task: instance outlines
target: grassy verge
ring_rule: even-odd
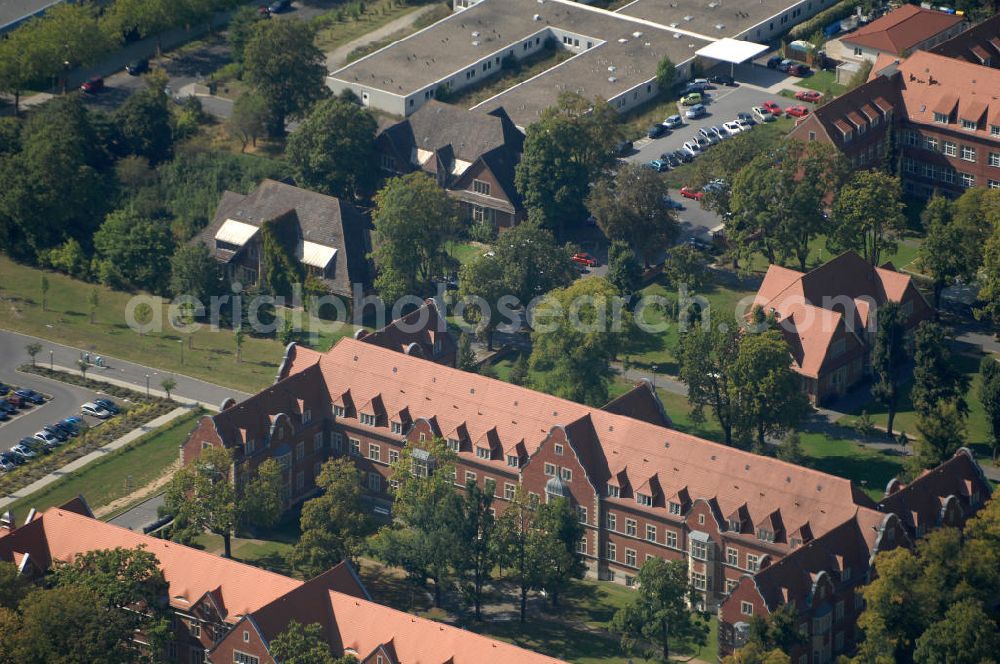
[[[353,49],[347,56],[345,64],[351,63],[360,58],[408,36],[448,16],[451,12],[451,5],[442,3],[437,5],[430,11],[416,19],[410,27],[395,32],[387,37]]]
[[[128,445],[46,487],[40,491],[18,500],[9,507],[16,514],[22,514],[32,507],[41,510],[62,504],[79,495],[84,495],[92,509],[97,509],[127,495],[159,477],[178,457],[178,447],[190,432],[196,420],[204,412],[199,409],[181,417],[166,425],[141,437]]]
[[[90,351],[157,368],[163,371],[183,374],[248,392],[255,392],[272,383],[284,350],[280,340],[245,336],[242,349],[243,362],[236,362],[234,335],[230,329],[216,329],[204,325],[190,335],[179,333],[170,323],[167,302],[161,301],[153,319],[162,321],[161,331],[151,331],[141,336],[127,325],[125,318],[126,305],[134,295],[14,263],[5,256],[0,256],[0,307],[3,311],[0,327]],[[308,344],[325,350],[341,337],[352,334],[355,328],[346,324],[320,334]],[[92,325],[89,320],[88,299],[92,291],[97,291],[99,303]],[[41,307],[41,280],[43,273],[49,281],[46,310]]]
[[[448,103],[464,107],[472,107],[530,78],[547,70],[572,57],[574,53],[560,47],[544,48],[533,56],[522,61],[517,68],[504,70],[498,75],[491,78],[482,85],[466,88],[447,98]]]
[[[815,71],[812,75],[800,79],[797,84],[798,86],[815,90],[821,92],[828,97],[835,97],[841,95],[847,90],[846,86],[840,84],[836,82],[836,73],[833,71],[824,71]]]
[[[316,46],[327,53],[418,9],[420,5],[416,3],[410,4],[393,0],[374,0],[360,5],[354,11],[348,6],[331,11],[312,20],[313,24],[318,27]]]

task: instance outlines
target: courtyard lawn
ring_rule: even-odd
[[[827,97],[835,97],[840,95],[847,91],[847,87],[836,82],[836,72],[823,70],[816,71],[811,75],[798,80],[797,85],[801,87],[807,88],[821,92]]]
[[[883,255],[878,264],[890,262],[899,270],[919,273],[916,266],[916,258],[921,242],[920,237],[908,236],[899,241],[896,251]],[[808,269],[815,268],[840,254],[827,246],[827,238],[823,235],[819,235],[811,241],[809,254],[807,259]],[[751,271],[762,273],[766,272],[768,265],[767,259],[763,254],[757,253],[752,258],[750,267]],[[792,257],[784,263],[787,267],[798,270],[799,268],[797,261]]]
[[[449,242],[446,247],[447,253],[461,265],[468,263],[474,258],[489,251],[489,246],[480,242],[471,241],[467,242]]]
[[[80,495],[84,496],[92,509],[96,510],[145,486],[163,475],[178,458],[178,447],[186,438],[203,412],[199,409],[181,417],[155,431],[149,433],[125,447],[67,476],[39,491],[13,503],[7,508],[17,515],[23,515],[32,508],[42,511],[50,507],[60,505]]]
[[[236,362],[234,335],[230,329],[212,329],[205,324],[190,335],[179,333],[169,322],[167,302],[163,302],[156,314],[162,322],[161,331],[151,331],[141,336],[127,325],[125,319],[126,305],[134,295],[74,279],[62,274],[44,271],[12,262],[5,256],[0,256],[0,302],[3,314],[0,318],[0,327],[35,336],[100,354],[116,357],[166,371],[187,375],[248,392],[255,392],[271,384],[284,352],[282,344],[276,339],[245,336],[242,349],[242,362]],[[354,333],[354,325],[321,323],[310,317],[312,328],[322,330],[313,338],[304,340],[310,345],[325,350],[341,337]],[[89,321],[88,297],[95,288],[100,298],[93,325]],[[41,308],[41,279],[44,274],[49,284],[46,311]]]
[[[447,102],[465,108],[470,108],[497,95],[506,90],[550,69],[567,60],[573,56],[573,52],[560,46],[555,46],[551,49],[542,49],[534,55],[521,62],[518,69],[508,69],[478,85],[467,87],[447,98]]]

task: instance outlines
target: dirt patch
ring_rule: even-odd
[[[95,510],[95,516],[99,519],[119,511],[133,504],[137,504],[159,492],[170,480],[180,468],[180,459],[171,464],[162,475],[150,483]]]

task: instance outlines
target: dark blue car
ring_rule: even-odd
[[[45,398],[39,393],[30,389],[20,389],[15,391],[15,395],[19,396],[26,401],[36,405],[45,404]]]

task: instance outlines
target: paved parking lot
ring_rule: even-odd
[[[44,426],[73,415],[80,415],[80,405],[95,398],[97,394],[93,391],[30,374],[17,373],[5,357],[0,366],[0,382],[31,389],[53,397],[44,404],[22,410],[10,419],[0,423],[0,451],[8,450],[23,438],[32,436]],[[87,418],[90,425],[95,425],[99,420]]]

